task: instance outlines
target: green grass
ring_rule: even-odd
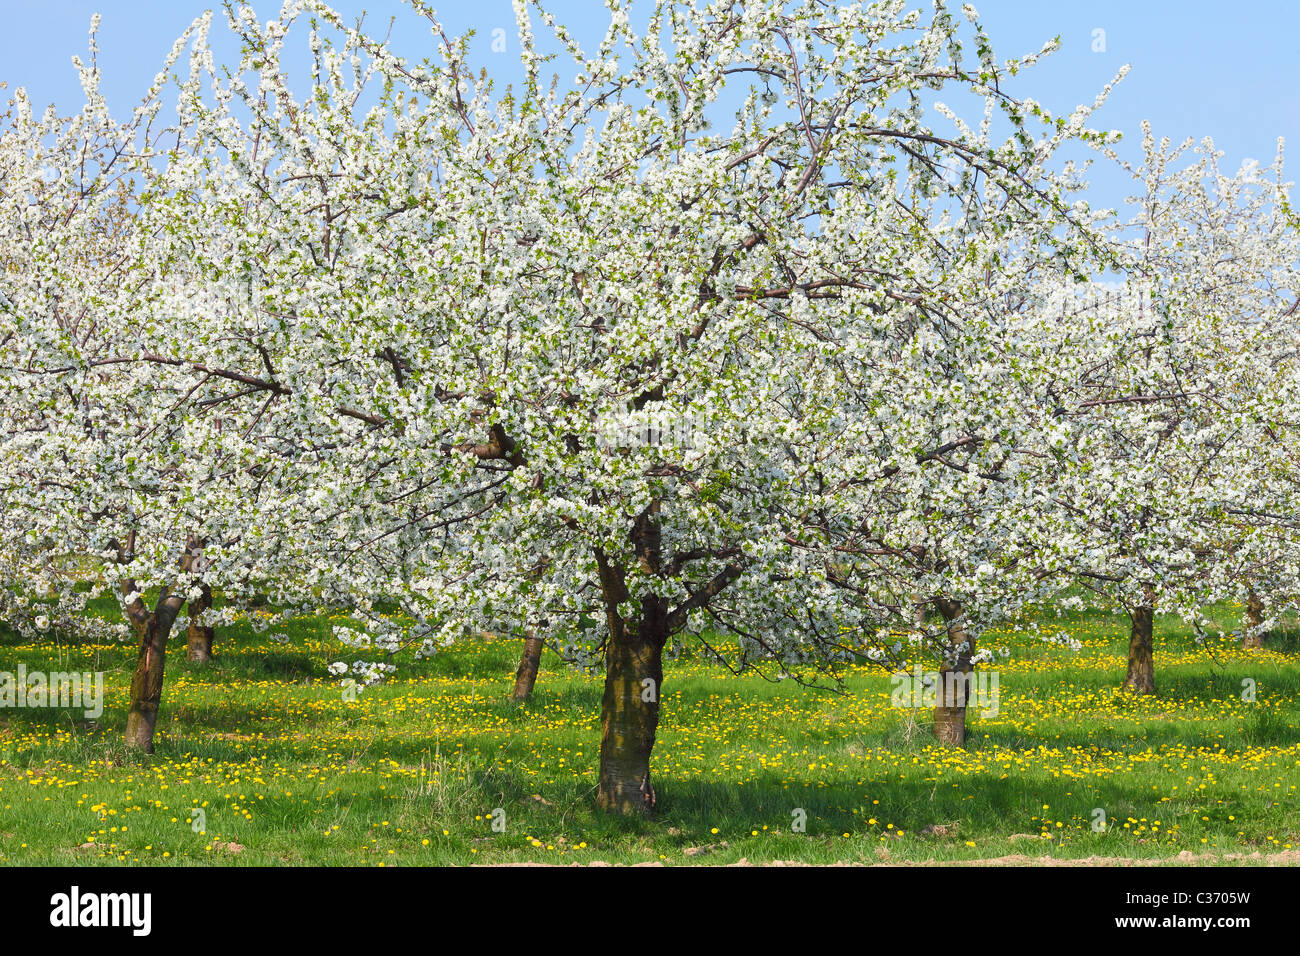
[[[241,623],[219,633],[215,665],[188,665],[182,640],[172,639],[156,755],[128,754],[120,743],[134,647],[51,642],[31,644],[0,634],[0,670],[105,670],[106,713],[94,724],[77,711],[0,710],[0,864],[305,864],[392,865],[524,862],[707,863],[802,861],[811,863],[981,860],[1006,856],[1174,861],[1189,850],[1203,864],[1300,849],[1300,673],[1296,632],[1277,634],[1263,653],[1246,653],[1223,641],[1201,649],[1173,620],[1157,625],[1157,697],[1140,700],[1117,694],[1127,650],[1126,618],[1092,612],[1050,619],[1086,644],[1080,652],[1049,646],[1014,628],[984,641],[1013,651],[997,666],[1001,696],[997,716],[971,715],[965,752],[932,746],[928,712],[892,708],[889,677],[858,667],[838,694],[732,675],[702,660],[679,660],[666,668],[663,719],[653,765],[659,810],[652,820],[611,819],[593,810],[599,735],[600,680],[567,669],[548,652],[533,700],[521,707],[507,700],[521,642],[486,638],[404,667],[396,680],[346,701],[325,666],[353,655],[332,645],[328,620],[308,620],[280,630],[291,638],[283,645]],[[1241,699],[1247,677],[1257,684],[1255,703]],[[1091,825],[1098,807],[1111,825],[1099,833]],[[798,811],[807,816],[805,833],[790,829]],[[1224,625],[1235,623],[1236,610],[1220,609]],[[492,829],[497,810],[504,814],[504,833]]]

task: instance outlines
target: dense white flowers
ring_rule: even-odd
[[[1007,96],[1000,81],[1051,51],[999,65],[970,7],[966,28],[940,7],[928,22],[896,4],[737,4],[720,20],[695,3],[654,2],[641,35],[618,3],[602,45],[590,54],[535,4],[515,2],[525,85],[506,93],[470,68],[465,41],[447,38],[437,59],[413,66],[315,0],[302,0],[265,25],[240,3],[228,11],[243,54],[228,72],[215,64],[201,17],[131,119],[116,123],[85,68],[86,109],[66,122],[14,95],[0,145],[0,479],[5,490],[0,571],[23,587],[0,592],[0,613],[18,628],[85,627],[84,602],[113,587],[135,626],[217,588],[230,603],[201,620],[220,623],[259,595],[278,610],[251,618],[264,631],[296,612],[343,608],[363,626],[333,628],[338,644],[386,658],[328,667],[364,687],[391,673],[403,648],[422,656],[482,632],[537,633],[579,667],[619,660],[651,681],[661,654],[692,635],[733,666],[804,675],[862,657],[891,669],[923,654],[963,667],[992,660],[981,634],[1073,585],[1121,606],[1184,612],[1256,589],[1276,608],[1300,587],[1293,525],[1297,230],[1279,163],[1223,176],[1210,143],[1191,156],[1147,136],[1131,221],[1112,222],[1079,200],[1080,168],[1055,159],[1060,146],[1082,140],[1116,162],[1113,134],[1086,125],[1104,97],[1059,119],[1035,101]],[[296,92],[281,57],[300,32],[313,56],[312,87]],[[563,66],[537,52],[534,18],[565,50]],[[978,32],[977,59],[961,59],[961,29]],[[165,96],[176,100],[177,128],[157,125]],[[938,101],[977,97],[973,119]]]

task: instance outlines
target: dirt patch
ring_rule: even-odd
[[[944,838],[952,836],[956,834],[960,826],[960,822],[954,822],[947,824],[931,824],[924,827],[919,831],[920,835],[925,836],[939,838]]]
[[[683,852],[685,856],[690,857],[705,855],[728,846],[728,842],[724,841],[720,843],[701,846],[695,846],[686,848]]]

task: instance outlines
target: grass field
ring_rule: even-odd
[[[1300,862],[1300,654],[1294,634],[1274,637],[1264,652],[1244,652],[1225,641],[1199,648],[1175,620],[1157,622],[1157,698],[1137,699],[1116,694],[1126,664],[1127,618],[1089,612],[1051,620],[1084,644],[1079,652],[1051,645],[1014,628],[985,639],[1013,653],[998,669],[1000,698],[997,716],[972,715],[966,752],[931,745],[928,712],[892,708],[889,677],[863,668],[849,672],[843,695],[734,675],[702,660],[681,660],[666,667],[663,719],[653,762],[659,812],[651,821],[617,821],[594,812],[601,684],[547,656],[532,701],[523,707],[507,700],[521,642],[484,639],[404,667],[393,681],[346,701],[325,666],[341,657],[326,620],[302,622],[280,643],[244,624],[221,630],[214,666],[186,664],[183,637],[172,641],[156,755],[127,754],[120,744],[135,649],[131,645],[32,644],[0,635],[0,670],[106,670],[106,713],[92,724],[78,711],[0,709],[0,864],[291,864],[402,865],[526,862],[589,863],[939,862],[1014,857],[1215,863]],[[1257,682],[1256,702],[1241,699],[1246,678]],[[1092,826],[1097,807],[1110,824],[1100,833]],[[806,832],[791,832],[799,810],[806,814]],[[1235,625],[1237,610],[1223,609],[1220,624]]]

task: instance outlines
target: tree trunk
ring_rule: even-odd
[[[1248,594],[1246,609],[1246,618],[1247,632],[1243,639],[1243,648],[1248,649],[1262,649],[1264,637],[1261,625],[1263,621],[1263,602],[1252,588]]]
[[[165,648],[172,622],[156,613],[149,613],[146,620],[136,629],[139,636],[138,662],[130,686],[131,703],[126,725],[125,740],[127,747],[140,749],[147,753],[154,752],[154,737],[163,684]]]
[[[183,594],[173,593],[165,587],[161,590],[154,611],[149,611],[131,578],[119,581],[119,589],[125,595],[136,595],[124,610],[134,626],[139,640],[137,664],[130,686],[130,707],[126,724],[125,745],[151,754],[154,750],[154,738],[163,684],[166,643],[179,612],[185,601]],[[202,543],[190,538],[180,560],[182,573],[190,573],[201,553]],[[127,545],[119,548],[119,562],[125,563],[134,544],[134,531],[128,537]]]
[[[208,626],[201,626],[196,622],[200,615],[212,607],[212,597],[210,589],[206,584],[201,586],[201,596],[196,600],[189,601],[189,624],[187,634],[187,660],[200,663],[210,662],[213,658],[214,627]]]
[[[973,670],[974,640],[970,637],[960,620],[962,612],[960,602],[946,598],[940,598],[935,601],[948,627],[947,646],[948,652],[940,668],[939,698],[934,710],[934,735],[938,743],[945,746],[960,748],[965,746],[967,700],[971,689]]]
[[[634,627],[621,626],[611,635],[606,654],[606,675],[602,709],[602,735],[597,806],[603,811],[628,815],[650,813],[655,803],[655,793],[650,781],[650,759],[659,719],[663,675],[662,652],[667,637],[666,610],[652,595],[644,600],[641,619]]]
[[[541,654],[543,649],[543,640],[530,633],[525,640],[521,661],[516,673],[516,679],[512,695],[512,699],[516,701],[525,701],[531,694],[539,671]]]
[[[651,783],[650,760],[659,721],[663,679],[663,650],[670,635],[684,627],[693,609],[707,607],[709,601],[743,574],[742,567],[729,563],[672,610],[666,600],[652,593],[641,598],[639,618],[629,621],[621,614],[630,599],[624,569],[610,560],[600,547],[594,551],[605,605],[608,634],[606,644],[606,675],[602,707],[602,732],[597,807],[605,812],[629,815],[649,815],[654,809],[657,797]],[[631,536],[636,559],[643,573],[658,576],[662,571],[660,527],[658,523],[659,503],[654,501],[636,518]]]
[[[1127,674],[1123,685],[1124,689],[1139,694],[1155,694],[1153,646],[1153,634],[1154,612],[1151,602],[1130,610],[1131,622],[1131,634],[1129,650]],[[1151,601],[1149,591],[1147,600]]]
[[[927,613],[927,602],[918,598],[915,602],[912,609],[911,615],[914,627],[916,631],[923,635],[925,634],[928,628]]]

